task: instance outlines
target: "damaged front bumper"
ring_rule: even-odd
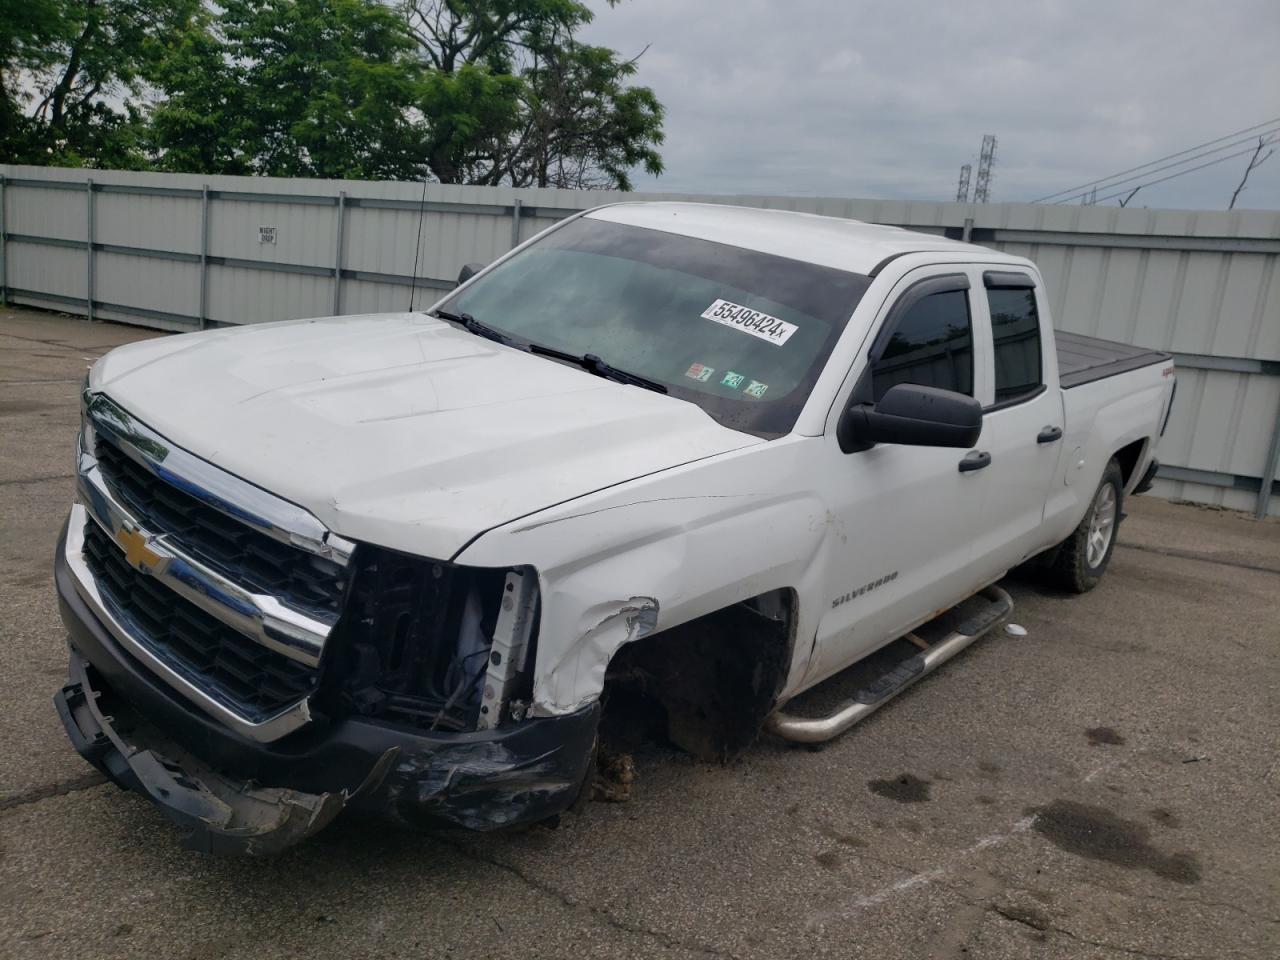
[[[344,808],[360,809],[410,827],[449,825],[488,830],[545,820],[567,809],[579,797],[594,746],[599,711],[598,703],[565,716],[532,718],[499,729],[461,733],[424,730],[354,718],[316,720],[289,736],[270,743],[251,742],[206,716],[165,686],[121,648],[76,592],[60,545],[54,570],[62,615],[70,635],[69,682],[54,696],[58,712],[77,751],[120,787],[136,791],[154,803],[184,832],[184,846],[209,852],[263,854],[279,851],[324,827]]]

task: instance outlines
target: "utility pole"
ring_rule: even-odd
[[[958,187],[956,197],[956,202],[963,203],[967,203],[969,198],[971,168],[971,164],[964,164],[960,169]]]
[[[992,168],[994,164],[995,154],[997,141],[995,135],[987,134],[983,138],[973,197],[974,203],[987,203],[989,199],[989,192]]]

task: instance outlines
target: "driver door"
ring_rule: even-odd
[[[842,669],[983,586],[969,564],[982,526],[987,488],[983,469],[961,471],[959,464],[970,450],[881,443],[859,452],[842,453],[833,428],[826,433],[827,476],[833,478],[828,495],[840,536],[833,537],[826,570],[827,602],[818,628],[817,647],[806,681],[813,683]],[[870,377],[875,401],[896,383],[916,383],[983,398],[988,367],[979,351],[987,349],[991,339],[978,327],[987,314],[974,308],[970,269],[948,264],[912,271],[896,285],[877,319],[867,360],[854,366],[833,416],[833,425],[861,377]]]

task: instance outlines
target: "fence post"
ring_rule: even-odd
[[[517,197],[513,202],[511,236],[511,248],[516,247],[520,242],[520,224],[522,212],[522,201]]]
[[[0,173],[0,306],[7,306],[7,286],[6,251],[5,204],[5,176]]]
[[[203,184],[201,194],[201,220],[199,296],[198,312],[199,330],[207,329],[207,298],[209,215],[209,184]]]
[[[94,317],[95,282],[94,259],[94,238],[95,234],[94,211],[94,184],[92,178],[86,180],[86,191],[87,203],[86,214],[87,218],[86,235],[86,287],[87,319],[92,322]]]
[[[338,197],[336,228],[333,299],[332,312],[335,317],[341,314],[341,294],[343,259],[343,247],[345,220],[346,192],[340,191]]]
[[[1277,467],[1277,461],[1280,457],[1280,410],[1277,410],[1273,433],[1267,455],[1267,459],[1264,463],[1261,479],[1261,484],[1256,505],[1255,518],[1261,520],[1267,516],[1271,500],[1273,483],[1276,477]]]

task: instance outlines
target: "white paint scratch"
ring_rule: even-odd
[[[1035,822],[1035,815],[1030,815],[1017,821],[1006,831],[985,836],[959,852],[948,866],[918,873],[895,882],[873,893],[861,897],[835,910],[813,916],[808,920],[808,926],[812,929],[850,912],[882,904],[900,894],[939,881],[972,855],[1000,844],[1029,830]]]
[[[896,894],[931,883],[943,877],[947,871],[940,868],[928,872],[917,874],[902,880],[898,881],[876,893],[858,898],[851,905],[855,908],[863,908],[876,905],[886,901]]]
[[[1104,762],[1097,767],[1089,774],[1083,778],[1083,783],[1090,783],[1103,772],[1113,766],[1117,762],[1113,760]]]

